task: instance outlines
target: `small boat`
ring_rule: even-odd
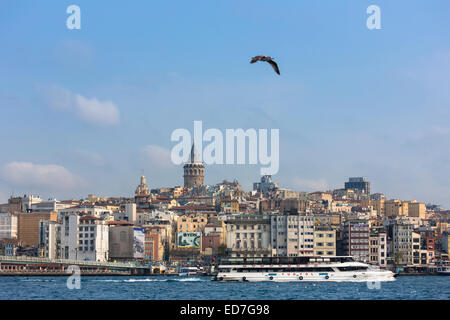
[[[197,267],[181,267],[179,272],[179,276],[196,276],[200,274],[201,269]]]
[[[446,260],[448,261],[441,261],[436,263],[436,273],[439,275],[450,275],[450,261]]]

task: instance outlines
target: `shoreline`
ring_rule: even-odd
[[[198,277],[205,277],[211,275],[197,275],[181,276],[177,274],[134,274],[130,272],[80,272],[80,276],[122,276],[145,277],[179,277],[183,278]],[[67,273],[64,271],[60,272],[28,272],[30,273],[24,272],[0,272],[0,278],[3,276],[14,276],[18,277],[25,276],[25,277],[32,276],[70,276],[74,273]]]
[[[212,277],[212,275],[197,275],[181,276],[177,274],[133,274],[130,272],[81,272],[80,275],[83,276],[115,276],[150,277],[178,277],[182,278],[199,277]],[[59,272],[0,272],[0,277],[9,276],[21,277],[38,276],[71,276],[73,273]],[[398,273],[395,277],[410,276],[445,276],[445,274],[431,273]]]

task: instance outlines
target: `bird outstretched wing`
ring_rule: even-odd
[[[273,68],[278,75],[280,75],[280,72],[278,66],[275,61],[271,60],[270,60],[268,61],[267,61]]]
[[[252,64],[258,61],[264,61],[269,63],[273,68],[275,72],[279,75],[280,75],[280,72],[277,64],[276,63],[271,57],[259,55],[260,56],[256,56],[251,59],[250,63],[252,63]]]
[[[254,63],[258,61],[260,61],[265,57],[263,56],[256,56],[251,59],[250,63]]]

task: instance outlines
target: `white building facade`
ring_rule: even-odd
[[[109,227],[103,219],[89,215],[67,214],[62,217],[61,234],[61,252],[62,258],[68,259],[92,261],[108,261],[109,257]]]
[[[9,213],[0,213],[0,239],[16,239],[17,237],[17,216],[13,215]]]
[[[288,256],[292,257],[299,256],[312,256],[314,252],[314,215],[285,214],[283,215],[272,215],[271,220],[272,256]]]

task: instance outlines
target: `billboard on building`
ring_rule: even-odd
[[[134,258],[144,258],[144,251],[145,233],[145,229],[143,228],[134,228],[134,239],[133,244]]]
[[[181,248],[200,248],[201,242],[200,244],[201,236],[200,232],[178,232],[178,247]]]

